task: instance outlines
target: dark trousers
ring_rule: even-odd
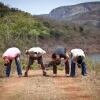
[[[71,72],[70,74],[73,78],[75,75],[76,63],[73,62],[73,59],[71,62]],[[83,76],[87,74],[86,70],[86,66],[85,62],[83,62],[79,65],[81,65],[81,73]]]
[[[18,58],[15,58],[16,68],[17,66],[17,71],[18,75],[22,75],[22,71],[20,62]],[[6,64],[6,77],[9,77],[10,75],[11,69],[11,65],[12,61],[11,59],[9,64]]]
[[[28,71],[33,63],[34,63],[34,60],[37,60],[39,62],[37,63],[41,65],[41,68],[44,72],[45,68],[45,67],[43,63],[43,59],[41,55],[40,57],[34,58],[36,57],[29,57],[29,59],[28,64],[26,68],[26,72],[28,72]]]
[[[53,62],[52,60],[53,70],[53,74],[57,74],[57,65],[59,65],[61,61],[59,60],[60,61],[55,60]],[[70,61],[66,60],[65,65],[65,74],[69,74],[69,62]]]

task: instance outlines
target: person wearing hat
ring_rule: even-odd
[[[27,77],[28,76],[28,72],[31,66],[34,62],[36,59],[38,62],[38,64],[40,64],[43,72],[43,76],[46,76],[45,65],[44,67],[42,55],[46,53],[46,51],[45,51],[39,47],[32,47],[34,48],[30,48],[29,50],[26,50],[26,54],[28,55],[28,60],[29,58],[28,64],[26,68],[26,70],[24,76]]]
[[[82,70],[81,73],[84,77],[87,73],[86,70],[86,65],[84,59],[85,59],[85,55],[83,50],[81,49],[79,49],[75,48],[77,49],[72,49],[70,53],[71,55],[71,69],[70,76],[74,77],[75,75],[76,64],[81,67]]]
[[[57,65],[61,64],[61,59],[65,60],[64,61],[65,69],[65,76],[68,76],[69,74],[69,56],[67,51],[66,48],[62,47],[57,47],[59,48],[55,48],[57,49],[53,52],[52,57],[53,73],[53,76],[56,76],[57,74]]]
[[[17,72],[19,77],[22,76],[22,71],[20,61],[20,57],[21,53],[19,49],[15,47],[10,47],[12,48],[8,48],[3,54],[2,57],[4,60],[4,64],[6,67],[6,77],[9,77],[10,76],[11,66],[12,61],[15,60],[15,61],[17,68]]]

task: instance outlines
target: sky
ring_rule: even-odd
[[[1,2],[9,6],[9,7],[18,8],[18,9],[32,14],[32,15],[47,14],[53,9],[61,6],[74,5],[75,4],[87,2],[98,1],[100,1],[100,0],[0,0],[0,2]]]

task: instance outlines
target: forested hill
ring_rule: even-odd
[[[2,3],[0,3],[0,51],[1,53],[6,49],[9,47],[13,46],[17,46],[18,47],[22,50],[25,50],[26,47],[39,46],[50,51],[57,46],[61,45],[72,48],[77,47],[78,47],[82,48],[88,52],[100,52],[100,44],[99,46],[100,40],[100,36],[99,31],[95,30],[96,29],[92,30],[90,28],[78,25],[79,24],[74,24],[63,22],[63,21],[61,22],[39,16],[33,16],[28,13],[21,11],[15,8],[10,8]]]
[[[1,50],[9,47],[15,45],[13,46],[17,46],[21,48],[29,46],[36,45],[35,40],[35,38],[38,34],[39,36],[42,35],[49,35],[49,29],[45,26],[43,25],[42,21],[40,21],[35,18],[29,14],[18,10],[19,9],[14,8],[10,8],[6,6],[2,3],[0,3],[0,41],[1,39],[0,44],[0,48]]]

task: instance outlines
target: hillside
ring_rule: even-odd
[[[40,16],[44,19],[48,19],[55,20],[61,23],[64,23],[71,28],[72,26],[71,32],[74,33],[76,34],[71,35],[71,33],[69,37],[67,34],[68,39],[65,39],[67,43],[68,46],[76,47],[80,47],[87,51],[88,52],[98,52],[99,49],[100,51],[98,43],[100,43],[99,39],[100,37],[100,3],[99,1],[97,2],[88,2],[75,5],[69,6],[64,6],[53,9],[48,15],[42,15]],[[72,31],[73,29],[75,31],[73,32]],[[77,34],[75,33],[79,33],[80,34]],[[77,40],[79,41],[76,41]],[[94,51],[91,51],[92,50]]]
[[[75,23],[82,25],[88,24],[88,22],[92,24],[91,26],[97,27],[98,28],[99,23],[100,25],[100,2],[86,2],[88,3],[83,3],[75,5],[69,6],[64,6],[53,9],[48,15],[48,17],[49,17],[56,20],[62,20],[73,23],[77,24]],[[90,24],[89,25],[90,27]]]
[[[91,31],[91,27],[82,26],[77,24],[72,24],[69,22],[61,21],[61,22],[42,16],[33,16],[25,12],[21,11],[16,8],[10,8],[7,6],[1,3],[0,4],[0,43],[0,53],[2,54],[3,51],[9,47],[13,46],[17,46],[18,47],[23,51],[26,49],[24,48],[35,46],[39,46],[43,48],[49,52],[50,53],[56,47],[60,45],[62,45],[69,48],[73,48],[78,47],[83,49],[87,52],[90,53],[100,52],[100,47],[99,42],[100,44],[100,36],[99,31],[95,28],[93,26]]]
[[[60,20],[71,20],[75,17],[74,16],[81,14],[84,14],[85,17],[85,14],[83,13],[89,13],[95,11],[93,12],[100,10],[100,2],[86,2],[88,3],[83,3],[75,5],[69,6],[64,6],[56,8],[51,11],[48,16],[55,19]],[[95,16],[95,17],[99,17],[97,16],[99,15]],[[81,16],[80,19],[82,19]],[[89,18],[91,18],[90,16]],[[100,17],[99,18],[100,20]]]
[[[26,45],[26,47],[34,45],[37,45],[36,40],[36,36],[39,35],[48,35],[49,33],[49,32],[48,28],[44,26],[42,22],[41,22],[35,18],[33,18],[33,16],[27,13],[20,11],[19,10],[15,8],[11,8],[11,9],[3,4],[1,2],[0,4],[0,11],[1,9],[0,13],[1,17],[0,18],[0,38],[1,42],[0,45],[0,49],[1,51],[11,46],[17,46],[21,48],[25,47]],[[33,42],[33,43],[31,42],[32,40]]]

